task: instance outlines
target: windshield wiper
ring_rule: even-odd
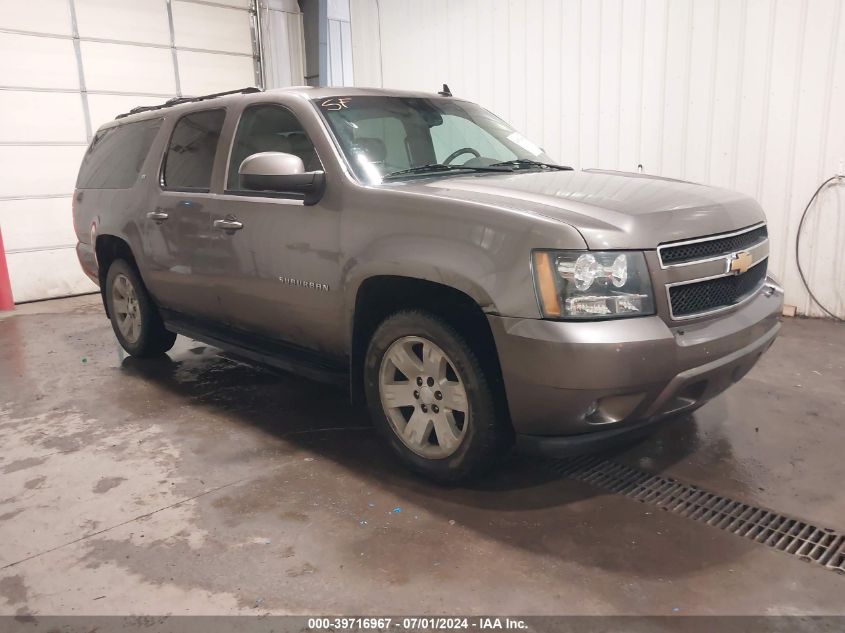
[[[467,170],[481,172],[508,172],[512,171],[505,163],[497,166],[473,166],[447,165],[439,163],[433,163],[387,173],[382,179],[385,180],[405,175],[421,174],[425,173],[434,172],[452,171]]]
[[[518,168],[522,166],[529,167],[538,167],[546,169],[561,170],[573,170],[573,168],[569,166],[560,165],[531,160],[529,159],[514,159],[516,160],[505,161],[491,164],[490,167],[501,167],[512,166]]]

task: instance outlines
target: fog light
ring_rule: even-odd
[[[590,405],[585,413],[585,420],[590,424],[598,425],[616,423],[621,422],[631,415],[636,408],[645,398],[646,393],[636,393],[634,394],[629,394],[610,396],[596,400]]]

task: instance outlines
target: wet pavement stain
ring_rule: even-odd
[[[93,486],[93,492],[99,494],[103,494],[116,487],[128,479],[124,477],[106,477],[101,479]]]
[[[46,476],[40,476],[32,479],[28,480],[24,483],[24,488],[28,490],[35,490],[41,488],[46,480]]]
[[[43,453],[45,436],[64,437],[76,451],[54,455],[38,469],[51,485],[28,491],[26,470],[4,474],[8,502],[27,509],[3,526],[34,558],[17,565],[38,605],[51,611],[128,609],[145,614],[153,603],[170,611],[199,613],[321,611],[418,612],[421,607],[430,612],[447,612],[458,594],[467,613],[671,613],[674,606],[686,613],[815,613],[844,611],[840,578],[768,552],[734,537],[547,472],[534,460],[513,457],[486,480],[462,487],[440,488],[409,475],[376,438],[362,411],[351,406],[343,391],[232,361],[211,348],[180,338],[169,357],[144,361],[119,357],[96,297],[89,308],[0,320],[0,419],[0,442],[12,442],[2,466]],[[691,417],[660,428],[653,437],[614,455],[614,459],[740,497],[765,499],[772,508],[799,503],[802,511],[839,519],[845,498],[837,483],[845,474],[839,455],[844,436],[838,418],[845,386],[836,374],[837,352],[823,350],[826,339],[798,329],[781,356],[777,349],[734,390]],[[58,516],[75,513],[55,535],[55,542],[27,542],[29,516],[41,517],[47,508]],[[782,369],[786,363],[824,371],[812,397],[791,391]],[[104,495],[93,492],[99,480],[113,476],[128,479]],[[57,333],[49,341],[36,335],[49,327]],[[84,599],[73,590],[82,585],[91,591]]]
[[[285,521],[290,521],[303,523],[309,521],[309,516],[305,513],[288,510],[280,514],[280,518]]]
[[[41,436],[33,438],[27,438],[34,442],[38,442],[43,448],[59,452],[70,452],[78,450],[85,445],[89,444],[94,434],[91,430],[60,436]]]
[[[25,510],[23,509],[18,509],[13,511],[1,514],[0,515],[0,521],[7,521],[12,519]]]
[[[28,601],[28,589],[22,575],[11,575],[0,578],[0,596],[13,606],[24,604]]]
[[[289,569],[285,573],[287,577],[295,578],[309,574],[314,574],[318,569],[308,563],[304,563],[298,567]]]
[[[4,466],[2,470],[2,474],[8,474],[23,470],[30,469],[45,463],[48,459],[45,457],[32,457],[14,461]]]

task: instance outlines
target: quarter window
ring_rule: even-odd
[[[243,160],[253,154],[261,152],[282,152],[297,155],[302,161],[306,172],[321,170],[322,167],[313,144],[295,115],[285,107],[277,105],[257,105],[246,109],[241,117],[235,137],[229,163],[227,181],[227,190],[236,191],[242,190],[239,183],[238,170]]]
[[[206,191],[210,189],[212,171],[216,149],[225,117],[225,111],[218,109],[189,114],[181,118],[175,126],[167,151],[162,177],[162,185],[170,189],[185,189]]]
[[[76,185],[80,189],[123,189],[132,187],[136,181],[150,147],[161,126],[161,118],[124,124],[97,131],[82,161]]]

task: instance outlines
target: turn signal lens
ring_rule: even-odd
[[[561,316],[561,306],[555,280],[555,274],[552,269],[551,258],[551,254],[546,251],[536,251],[533,253],[534,263],[534,271],[537,289],[542,311],[546,316]]]

